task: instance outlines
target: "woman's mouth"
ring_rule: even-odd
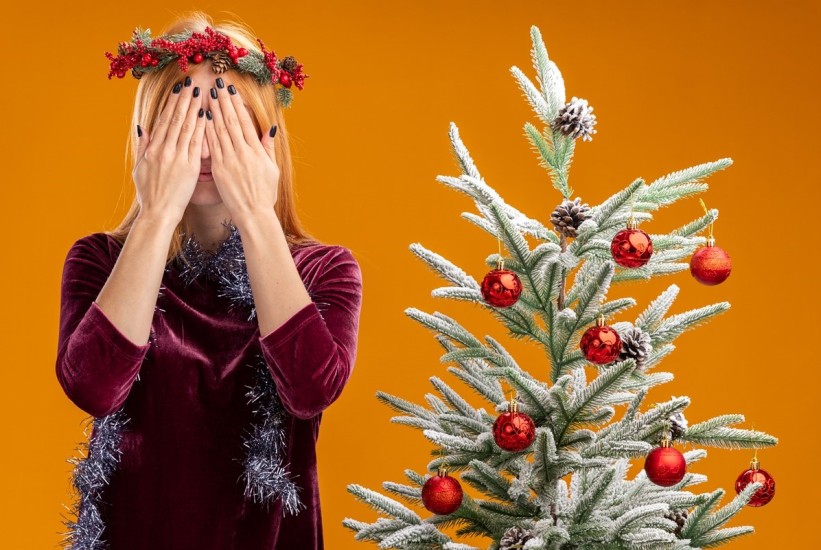
[[[212,175],[210,171],[206,172],[200,172],[198,179],[198,181],[208,181],[212,179],[213,179]]]

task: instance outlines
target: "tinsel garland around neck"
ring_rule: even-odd
[[[239,231],[232,222],[223,222],[223,225],[230,235],[220,244],[215,252],[205,250],[194,235],[187,235],[183,232],[181,253],[175,260],[175,266],[184,285],[188,286],[201,277],[219,286],[218,296],[229,299],[229,311],[239,306],[250,310],[248,320],[252,321],[256,315],[254,302],[247,270],[243,248]],[[174,268],[170,266],[165,271],[170,271]]]
[[[253,369],[253,383],[245,394],[248,404],[252,409],[254,423],[242,438],[246,457],[237,460],[243,464],[244,496],[253,502],[263,504],[267,510],[277,498],[282,500],[282,514],[298,515],[305,507],[299,496],[299,488],[290,478],[289,465],[284,463],[286,440],[284,425],[288,414],[277,395],[276,388],[262,353],[257,352],[249,366]],[[106,416],[91,418],[95,430],[86,443],[81,443],[81,456],[68,459],[74,466],[71,483],[78,496],[71,511],[77,520],[63,520],[68,529],[61,546],[75,550],[107,550],[111,547],[104,537],[104,508],[109,505],[103,500],[103,490],[115,472],[121,456],[120,441],[129,419],[122,408]],[[230,302],[229,309],[240,306],[250,309],[249,321],[254,319],[255,311],[239,230],[232,223],[223,223],[230,235],[213,254],[205,250],[193,235],[184,237],[182,254],[187,262],[178,257],[166,271],[176,268],[186,287],[202,276],[219,285],[218,296],[227,298]]]

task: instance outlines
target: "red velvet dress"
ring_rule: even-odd
[[[342,246],[314,243],[291,248],[292,256],[312,301],[263,339],[256,319],[248,321],[248,311],[237,308],[229,313],[226,300],[216,294],[219,289],[202,277],[185,287],[176,271],[166,271],[152,326],[152,340],[140,347],[123,335],[94,302],[115,264],[122,245],[104,233],[96,233],[77,240],[68,253],[63,269],[60,321],[56,373],[63,390],[74,404],[94,417],[108,415],[123,407],[130,420],[120,443],[122,454],[117,470],[104,490],[106,534],[113,550],[203,550],[322,549],[323,543],[315,448],[323,411],[339,396],[351,374],[356,354],[361,295],[361,271],[351,252]],[[285,426],[287,447],[285,459],[305,507],[298,515],[283,515],[280,500],[268,509],[244,498],[242,437],[254,420],[244,392],[252,382],[251,356],[261,352],[273,379],[280,399],[288,414]]]

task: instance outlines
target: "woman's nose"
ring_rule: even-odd
[[[207,137],[203,134],[202,147],[201,158],[206,159],[210,158],[210,149],[209,149]]]

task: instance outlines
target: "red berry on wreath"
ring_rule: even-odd
[[[239,57],[243,57],[247,55],[248,53],[247,49],[243,47],[240,47],[237,52],[237,54]]]
[[[669,438],[665,435],[661,441],[661,445],[651,451],[647,456],[645,462],[644,469],[647,476],[652,482],[659,486],[668,487],[675,485],[681,481],[686,473],[686,461],[682,453],[673,447]]]
[[[585,331],[580,340],[580,348],[587,360],[593,363],[602,365],[610,363],[618,358],[622,348],[622,341],[618,333],[613,329],[605,324],[604,315],[599,315],[595,326],[591,327]]]
[[[193,61],[198,64],[202,62],[204,58],[203,59],[203,55],[200,53],[195,53],[193,56]]]
[[[279,78],[279,82],[284,86],[287,88],[291,88],[292,82],[290,74],[284,71],[280,73]]]
[[[448,475],[445,468],[440,467],[437,475],[430,478],[426,481],[422,489],[422,500],[426,509],[436,514],[443,515],[447,515],[452,513],[460,507],[463,496],[463,490],[458,480]]]
[[[644,266],[649,261],[653,251],[652,241],[647,233],[637,228],[637,224],[632,217],[629,219],[627,229],[623,229],[615,235],[611,243],[611,253],[615,262],[622,267],[633,268]]]
[[[529,447],[535,439],[536,433],[536,428],[534,422],[528,414],[517,411],[517,400],[511,400],[509,411],[498,416],[493,425],[493,436],[496,443],[501,449],[512,452],[519,452]]]
[[[707,242],[707,246],[699,248],[692,256],[690,262],[690,271],[694,278],[701,283],[710,286],[720,284],[729,277],[732,266],[729,254],[721,248],[715,245],[715,239],[710,237]]]
[[[503,260],[499,259],[497,268],[487,273],[484,278],[481,285],[482,296],[487,303],[496,307],[508,307],[516,303],[521,295],[522,289],[521,281],[516,273],[510,270],[504,268]]]
[[[745,487],[751,483],[758,482],[762,483],[762,487],[753,494],[748,502],[747,506],[758,507],[763,506],[769,503],[773,498],[775,494],[775,482],[773,477],[766,471],[760,468],[760,463],[755,456],[751,462],[750,468],[741,473],[737,479],[735,485],[736,492],[740,493]]]

